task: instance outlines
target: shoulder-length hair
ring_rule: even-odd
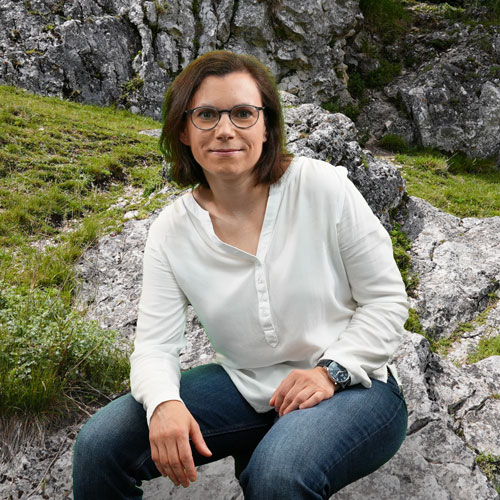
[[[207,76],[222,76],[236,72],[245,72],[251,75],[255,81],[261,95],[268,140],[263,143],[263,151],[253,170],[256,184],[272,184],[278,180],[291,161],[292,155],[286,151],[284,123],[279,93],[274,78],[268,68],[253,56],[236,54],[229,51],[220,50],[206,53],[192,62],[178,75],[167,91],[162,112],[163,123],[160,139],[160,149],[170,166],[171,179],[181,186],[190,186],[199,183],[209,188],[202,168],[192,155],[191,148],[180,141],[179,137],[186,124],[186,110],[194,94]]]

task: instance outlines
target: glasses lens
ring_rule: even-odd
[[[210,107],[201,107],[194,110],[192,114],[192,119],[195,126],[201,129],[208,129],[212,128],[217,124],[219,116],[219,112],[215,109]]]
[[[259,111],[255,107],[249,106],[237,106],[232,109],[230,118],[233,123],[237,126],[243,128],[251,127],[253,125],[257,122],[259,115]]]

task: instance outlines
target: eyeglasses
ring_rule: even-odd
[[[238,105],[228,109],[224,109],[220,110],[214,107],[206,106],[197,107],[193,109],[184,111],[190,115],[193,125],[197,128],[203,130],[210,130],[216,127],[221,119],[222,113],[228,113],[230,119],[234,126],[241,129],[249,128],[256,124],[259,118],[260,111],[266,108],[250,105]]]

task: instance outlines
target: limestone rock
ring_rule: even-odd
[[[430,17],[426,19],[424,14],[419,14],[421,27],[433,23],[432,30],[415,28],[411,30],[400,40],[383,48],[383,53],[392,61],[404,61],[401,74],[381,90],[368,91],[368,104],[362,110],[356,123],[360,130],[369,132],[373,140],[388,134],[400,135],[409,143],[450,152],[462,152],[471,157],[485,157],[498,155],[500,151],[498,137],[500,130],[500,74],[494,70],[498,65],[498,54],[500,26],[489,27],[480,23],[473,26],[466,23],[449,21],[437,21]],[[362,31],[346,47],[347,59],[351,67],[365,74],[376,68],[362,67],[367,55],[360,52],[362,41],[372,46],[380,46],[380,41]]]
[[[341,165],[347,167],[349,177],[364,196],[371,208],[387,229],[391,229],[390,212],[401,205],[405,189],[404,181],[396,167],[389,162],[376,158],[368,151],[362,150],[357,141],[357,130],[352,120],[340,113],[331,113],[314,104],[305,104],[295,107],[285,107],[285,123],[287,131],[288,150],[295,154],[323,160],[335,165]]]
[[[435,338],[447,337],[463,322],[473,319],[488,305],[491,294],[498,290],[500,281],[500,261],[497,256],[500,243],[500,216],[485,219],[467,218],[461,219],[445,213],[433,207],[426,202],[417,198],[413,198],[408,202],[403,228],[414,242],[411,252],[412,266],[419,276],[420,281],[416,291],[417,297],[412,299],[412,305],[417,309],[424,329]]]
[[[347,100],[343,45],[346,37],[351,36],[362,19],[358,3],[353,0],[341,1],[329,0],[320,4],[303,4],[294,0],[272,3],[253,0],[234,0],[187,2],[180,0],[136,1],[128,0],[79,0],[74,2],[40,1],[20,2],[5,0],[0,6],[0,82],[23,87],[42,94],[63,96],[90,103],[107,105],[113,103],[159,118],[166,87],[187,64],[199,55],[211,50],[225,48],[254,55],[267,64],[280,81],[280,87],[297,95],[304,101],[325,102],[335,94]]]

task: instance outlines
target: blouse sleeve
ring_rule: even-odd
[[[161,402],[172,400],[181,400],[179,394],[180,370],[179,354],[185,343],[184,334],[186,317],[187,299],[178,285],[170,267],[164,243],[164,233],[161,216],[151,226],[145,248],[143,267],[143,279],[142,292],[139,304],[135,344],[131,359],[131,392],[134,398],[143,405],[147,413],[148,424],[155,409]]]
[[[390,236],[373,213],[365,200],[350,180],[346,179],[345,196],[340,219],[337,224],[337,234],[340,251],[351,289],[352,296],[357,305],[356,309],[346,329],[342,332],[337,341],[326,350],[322,357],[335,360],[349,371],[352,385],[359,383],[366,387],[371,387],[370,374],[385,368],[386,363],[397,347],[404,331],[404,323],[407,317],[408,304],[404,284],[394,259]]]

